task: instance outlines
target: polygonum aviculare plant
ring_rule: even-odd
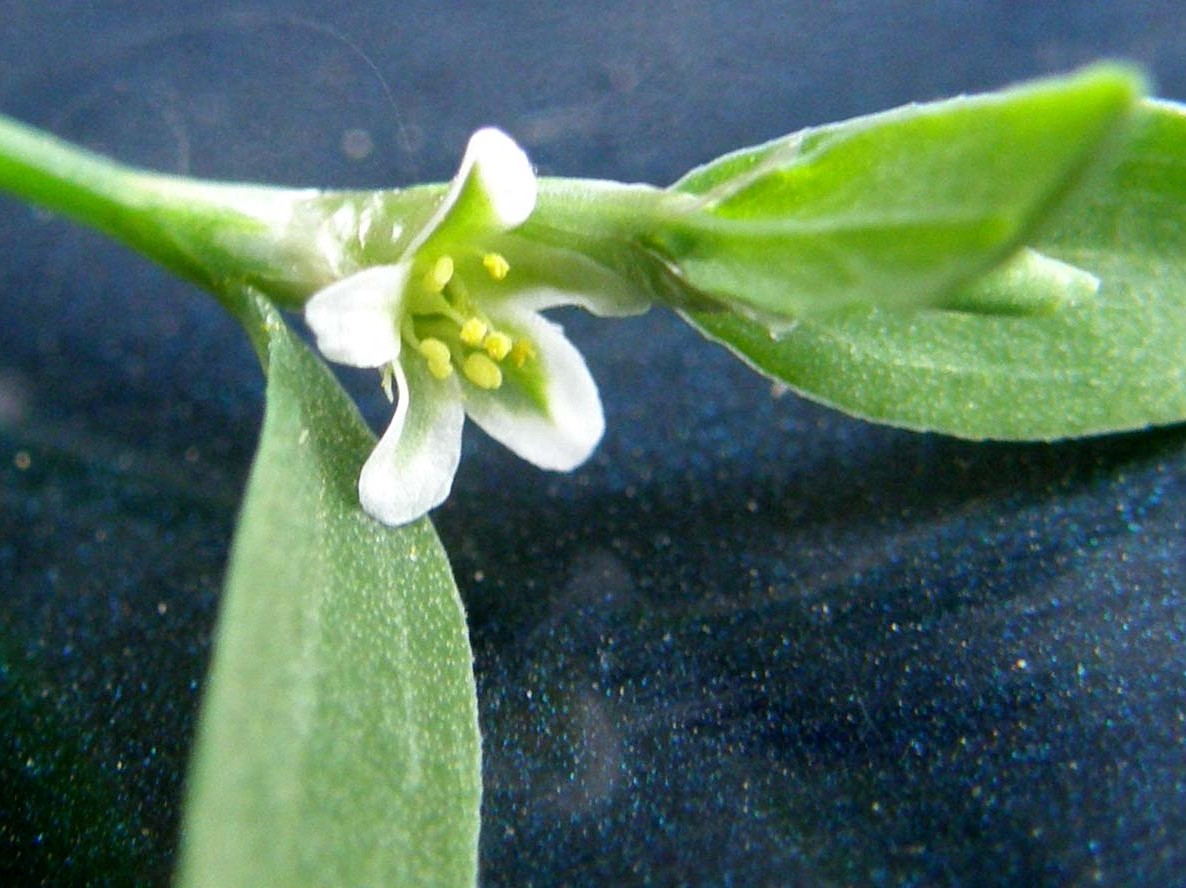
[[[668,188],[536,176],[524,152],[499,129],[477,131],[451,184],[365,192],[295,190],[201,182],[132,170],[0,117],[0,187],[104,230],[209,290],[245,326],[268,376],[266,419],[239,521],[188,789],[180,881],[184,885],[472,884],[476,880],[481,776],[476,694],[463,607],[440,542],[424,515],[450,493],[466,414],[516,454],[545,469],[572,470],[588,457],[605,428],[599,393],[578,350],[540,311],[570,304],[607,317],[635,314],[658,302],[762,372],[805,394],[872,420],[976,438],[1048,439],[1183,421],[1186,414],[1186,113],[1179,105],[1141,100],[1142,78],[1123,68],[1100,66],[1074,76],[817,127],[724,156],[692,171]],[[395,411],[378,444],[329,370],[289,329],[280,311],[302,311],[321,353],[333,362],[378,369]]]

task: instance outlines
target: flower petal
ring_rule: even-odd
[[[508,305],[495,320],[499,328],[530,341],[534,350],[532,378],[542,381],[542,390],[535,394],[508,366],[503,384],[499,389],[485,390],[466,384],[460,386],[466,413],[491,436],[521,457],[544,469],[569,471],[583,463],[591,454],[604,432],[604,418],[597,387],[581,354],[564,335],[561,327],[533,313],[512,310]]]
[[[548,286],[538,286],[514,290],[513,297],[516,307],[532,311],[539,311],[562,306],[577,306],[599,317],[628,317],[643,314],[651,307],[651,300],[621,287],[611,290],[562,289]]]
[[[485,196],[492,214],[492,220],[499,230],[509,230],[525,222],[533,211],[536,203],[538,186],[529,158],[512,138],[500,130],[488,127],[476,131],[469,141],[458,178],[473,182]]]
[[[389,426],[363,467],[359,482],[360,500],[365,511],[386,525],[397,526],[419,519],[448,496],[460,458],[464,414],[459,396],[456,377],[439,382],[431,376],[422,360],[413,357],[406,365],[397,361],[393,367],[398,387],[397,409]]]
[[[409,272],[408,264],[375,266],[342,279],[314,294],[305,305],[305,319],[316,338],[318,348],[329,360],[357,367],[378,367],[395,360],[400,352],[400,335],[398,321],[404,288]]]
[[[417,252],[432,240],[439,238],[446,241],[461,240],[478,235],[509,231],[527,220],[536,205],[538,184],[527,155],[506,133],[494,128],[483,128],[471,136],[460,167],[438,209],[408,249],[409,254]]]

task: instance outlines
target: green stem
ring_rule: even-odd
[[[86,150],[73,147],[51,136],[9,118],[0,116],[0,186],[23,199],[88,223],[108,233],[114,233],[123,227],[121,216],[127,206],[123,185],[129,174],[128,170]]]
[[[210,290],[235,316],[242,316],[246,288],[256,288],[281,305],[296,307],[303,303],[309,293],[333,279],[335,256],[326,255],[316,236],[317,227],[326,223],[326,208],[320,192],[206,182],[146,172],[128,167],[0,115],[0,189],[97,229],[160,263],[171,271]]]
[[[430,218],[446,186],[434,185],[374,192],[327,192],[199,181],[131,168],[0,115],[0,189],[91,226],[149,257],[176,274],[210,290],[250,331],[259,317],[253,298],[262,296],[281,308],[300,309],[314,292],[359,268],[398,261],[418,227]],[[544,246],[581,253],[633,285],[679,306],[697,304],[666,260],[649,247],[643,236],[657,221],[687,210],[698,199],[646,186],[583,180],[543,179],[535,214],[517,233]]]

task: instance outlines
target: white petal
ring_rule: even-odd
[[[399,315],[409,267],[402,263],[394,266],[376,266],[347,277],[314,294],[305,306],[305,319],[316,338],[318,349],[331,361],[358,367],[378,367],[395,360],[400,351]]]
[[[539,311],[562,306],[577,306],[599,317],[629,317],[645,313],[652,305],[651,300],[621,286],[606,291],[580,290],[537,286],[514,290],[512,295],[516,307],[532,311]]]
[[[408,248],[409,255],[417,252],[434,237],[441,236],[448,240],[507,231],[525,222],[535,208],[538,184],[527,155],[508,135],[494,128],[484,128],[474,133],[469,142],[460,167],[439,207]]]
[[[359,482],[360,501],[365,511],[386,525],[397,526],[419,519],[448,496],[460,458],[464,414],[455,377],[442,381],[432,378],[420,358],[412,358],[405,369],[401,361],[394,365],[399,392],[396,412],[388,428],[363,467]]]
[[[529,158],[510,136],[498,129],[489,127],[478,130],[471,137],[457,178],[463,182],[473,178],[488,200],[497,227],[501,230],[508,230],[525,222],[533,211],[537,195],[537,183]]]
[[[508,379],[500,389],[486,391],[467,384],[461,387],[466,412],[486,432],[521,457],[544,469],[569,471],[583,463],[592,454],[604,431],[604,418],[597,387],[581,354],[564,335],[560,327],[533,313],[509,312],[495,319],[500,329],[529,336],[536,353],[533,362],[537,361],[546,381],[543,408],[518,390]]]

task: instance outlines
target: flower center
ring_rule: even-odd
[[[446,254],[436,258],[423,273],[417,289],[409,301],[410,310],[401,328],[401,336],[424,359],[431,374],[441,380],[448,378],[458,366],[467,382],[484,389],[498,389],[503,383],[505,366],[521,368],[536,355],[531,342],[525,338],[514,339],[507,331],[498,329],[470,298],[453,257]],[[510,263],[499,253],[487,253],[481,257],[481,268],[495,283],[504,280],[510,271]]]

